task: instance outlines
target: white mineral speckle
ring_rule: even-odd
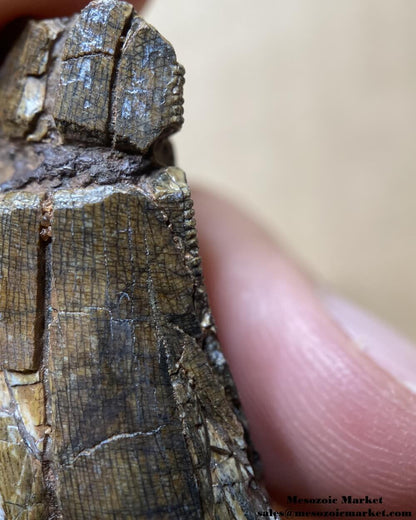
[[[32,77],[28,77],[26,81],[20,103],[17,109],[17,117],[28,121],[29,123],[43,108],[43,104],[45,96],[45,83],[43,79]]]

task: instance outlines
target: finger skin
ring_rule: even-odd
[[[317,294],[313,283],[284,255],[279,247],[257,226],[241,213],[218,197],[193,191],[203,265],[210,300],[217,323],[219,336],[234,377],[249,421],[252,438],[262,458],[268,490],[279,503],[286,504],[288,496],[309,497],[337,497],[339,501],[333,508],[340,507],[341,496],[382,497],[383,504],[371,506],[380,509],[399,508],[416,512],[416,398],[414,393],[368,357],[330,316]]]
[[[16,18],[23,17],[33,17],[38,18],[64,16],[70,15],[82,9],[88,2],[84,0],[62,0],[58,2],[47,0],[32,1],[34,0],[16,0],[12,1],[6,0],[0,0],[0,27]],[[145,5],[145,0],[139,0],[131,2],[138,11]]]

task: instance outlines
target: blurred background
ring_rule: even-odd
[[[416,139],[416,3],[411,0],[268,0],[253,2],[246,0],[153,0],[143,14],[175,47],[179,60],[187,70],[185,89],[185,126],[175,140],[178,164],[187,172],[190,182],[223,193],[250,213],[293,252],[322,283],[328,284],[388,321],[416,341],[416,203]]]

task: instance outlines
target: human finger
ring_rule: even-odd
[[[39,0],[35,2],[32,0],[16,0],[12,1],[0,0],[0,27],[16,18],[23,17],[33,17],[37,18],[48,17],[65,16],[73,14],[83,8],[88,2],[84,0],[62,0],[59,2],[48,0]],[[132,2],[136,9],[140,10],[147,0],[137,0]]]
[[[414,391],[416,380],[416,351],[386,327],[376,327],[372,319],[361,320],[339,308],[341,300],[323,296],[313,283],[266,233],[243,214],[218,197],[195,191],[194,197],[204,272],[221,342],[233,373],[250,426],[252,438],[262,458],[267,486],[273,497],[284,504],[288,496],[317,497],[366,496],[384,499],[381,507],[416,509],[416,397]],[[356,338],[364,333],[372,348],[363,349]]]

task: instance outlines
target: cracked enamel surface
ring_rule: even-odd
[[[8,478],[8,489],[0,488],[0,494],[6,509],[16,486],[26,490],[22,499],[28,512],[36,511],[42,500],[65,518],[83,519],[114,514],[119,518],[123,510],[143,512],[134,518],[170,518],[170,510],[194,519],[243,518],[252,506],[247,494],[253,475],[246,456],[242,429],[230,407],[201,346],[202,333],[209,334],[210,321],[203,291],[192,203],[183,171],[173,167],[154,172],[136,184],[93,185],[80,189],[58,189],[37,197],[38,208],[32,208],[38,219],[37,271],[49,275],[44,279],[38,275],[37,292],[43,294],[34,311],[38,326],[43,328],[42,336],[34,330],[34,345],[37,370],[16,372],[11,365],[0,373],[0,448],[16,470]],[[19,191],[6,194],[10,204],[3,214],[17,221],[24,202]],[[52,238],[46,242],[39,236],[40,224],[46,206]],[[7,279],[8,263],[3,259],[4,275]],[[27,487],[18,484],[23,473]],[[8,355],[4,345],[0,345],[0,354]],[[6,466],[0,455],[0,472]],[[90,497],[91,489],[97,490],[93,501]]]
[[[181,125],[183,71],[171,46],[124,2],[104,0],[91,3],[81,14],[68,19],[30,22],[7,61],[0,82],[0,95],[8,102],[0,104],[0,167],[12,171],[12,177],[0,189],[0,517],[8,520],[183,519],[206,520],[248,518],[267,503],[254,482],[242,428],[233,408],[236,395],[224,358],[220,353],[202,279],[192,200],[184,173],[172,165],[172,155],[165,141],[153,146]]]
[[[0,81],[0,97],[8,101],[0,107],[0,120],[4,133],[16,137],[25,137],[32,141],[39,141],[49,136],[54,139],[104,145],[133,152],[144,153],[158,140],[178,130],[182,126],[184,69],[177,62],[173,48],[155,29],[136,14],[130,4],[116,0],[94,1],[78,15],[64,22],[53,20],[29,24],[5,66]],[[11,90],[8,78],[13,75],[18,77],[18,91],[15,84]],[[26,59],[22,68],[18,57],[23,54]]]
[[[0,74],[0,127],[5,134],[14,137],[27,137],[37,124],[37,119],[44,110],[47,82],[47,73],[54,44],[63,30],[63,25],[57,20],[47,20],[39,22],[29,21],[21,36],[10,53]],[[16,80],[13,84],[9,81],[11,76]]]
[[[22,511],[27,513],[27,518],[40,519],[45,518],[47,507],[44,498],[44,485],[42,476],[41,457],[45,435],[45,427],[44,387],[40,382],[38,373],[12,373],[1,370],[0,375],[0,466],[1,470],[0,483],[0,517],[7,520],[21,518]]]

